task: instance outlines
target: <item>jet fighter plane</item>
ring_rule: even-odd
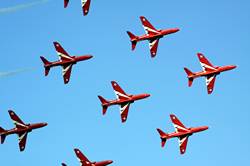
[[[78,149],[74,149],[76,155],[80,162],[80,166],[105,166],[110,164],[114,162],[111,160],[102,161],[98,162],[93,162],[89,161],[87,157],[85,157],[83,153]],[[66,164],[64,163],[62,163],[62,166],[66,166]]]
[[[203,71],[194,73],[189,70],[188,68],[184,68],[185,72],[187,73],[188,81],[188,86],[191,87],[194,79],[200,77],[206,77],[206,82],[207,90],[208,94],[211,94],[213,91],[216,78],[216,76],[220,74],[222,72],[234,69],[237,67],[235,65],[221,66],[213,66],[209,61],[203,54],[199,53],[197,55],[199,59],[201,65],[203,69]]]
[[[180,139],[179,140],[180,153],[183,154],[185,153],[188,141],[189,136],[190,136],[194,133],[200,132],[208,129],[208,127],[206,126],[198,127],[194,127],[188,128],[183,125],[175,115],[171,114],[170,117],[174,126],[176,131],[172,133],[164,133],[161,129],[157,129],[158,133],[159,132],[161,140],[161,145],[163,148],[167,140],[168,139],[176,137]]]
[[[91,0],[81,0],[83,13],[85,17],[87,14],[88,14],[90,6]],[[64,0],[64,8],[67,8],[69,1],[70,0]]]
[[[32,131],[34,129],[41,128],[47,125],[47,123],[41,123],[29,124],[25,124],[12,110],[8,110],[9,114],[14,123],[14,124],[16,127],[12,129],[8,130],[4,130],[4,129],[0,127],[1,144],[3,144],[5,140],[6,136],[13,134],[17,134],[19,138],[19,147],[20,151],[24,151],[26,144],[27,137],[28,133]]]
[[[72,66],[78,62],[80,61],[84,61],[89,59],[93,57],[92,55],[76,56],[70,56],[63,48],[58,42],[54,42],[54,45],[58,55],[59,55],[59,60],[54,62],[50,62],[42,56],[40,56],[40,57],[44,64],[45,71],[45,75],[46,77],[49,73],[51,67],[60,66],[62,66],[63,70],[63,76],[65,85],[66,84],[69,82],[71,74]]]
[[[132,42],[132,50],[134,50],[136,46],[137,42],[145,40],[148,40],[149,42],[149,44],[151,55],[152,58],[156,56],[159,40],[166,35],[167,35],[178,32],[179,30],[178,28],[168,29],[161,30],[157,30],[145,17],[141,16],[140,19],[146,32],[146,34],[141,36],[136,36],[130,32],[128,30],[127,32],[130,38],[131,44]]]
[[[107,100],[102,97],[103,96],[98,96],[102,104],[103,110],[103,114],[104,116],[106,112],[108,107],[112,105],[120,105],[120,111],[122,123],[126,122],[129,110],[129,108],[130,104],[137,100],[140,100],[146,98],[150,96],[149,94],[129,95],[125,93],[121,87],[114,81],[111,82],[111,83],[117,97],[117,99],[115,100]]]

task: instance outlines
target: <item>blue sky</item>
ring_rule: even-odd
[[[184,1],[169,1],[157,0],[153,2],[145,2],[140,0],[114,1],[92,1],[90,12],[86,18],[82,16],[80,0],[71,1],[67,9],[63,9],[63,0],[50,1],[11,12],[0,12],[1,24],[0,39],[1,47],[1,72],[11,71],[28,68],[32,70],[7,77],[1,77],[0,110],[0,126],[6,129],[13,128],[7,110],[12,109],[26,122],[47,122],[49,126],[29,133],[25,152],[20,153],[18,149],[18,140],[16,135],[8,136],[4,144],[0,146],[1,161],[2,165],[42,166],[47,165],[60,165],[61,161],[71,165],[79,165],[78,161],[74,155],[73,148],[77,147],[83,151],[90,160],[101,160],[110,159],[114,160],[113,166],[140,165],[214,165],[226,165],[231,166],[249,163],[250,109],[249,100],[250,96],[249,59],[250,16],[249,1],[245,0],[236,1],[214,0],[203,2],[196,0]],[[239,67],[235,70],[223,73],[217,77],[215,89],[212,95],[206,95],[205,79],[201,78],[196,80],[191,88],[187,88],[187,81],[183,66],[189,67],[193,72],[201,70],[196,53],[201,52],[215,65],[225,65],[234,64]],[[58,60],[57,56],[53,46],[53,41],[58,41],[71,55],[91,54],[95,57],[87,61],[79,63],[73,68],[71,82],[64,86],[60,67],[52,69],[48,77],[44,77],[44,70],[39,56],[43,55],[49,60]],[[135,94],[140,93],[150,93],[151,97],[133,104],[130,108],[130,113],[126,124],[121,124],[118,106],[110,107],[106,116],[102,116],[100,103],[96,95],[101,95],[108,99],[116,98],[109,81],[116,80],[127,93]],[[151,59],[147,42],[138,43],[136,50],[132,53],[130,43],[126,31],[129,30],[137,35],[142,35],[144,31],[139,19],[141,15],[147,17],[156,28],[180,28],[179,32],[161,39],[156,59]],[[169,140],[163,150],[160,146],[160,139],[155,129],[159,127],[168,132],[175,131],[169,119],[169,113],[174,113],[187,126],[209,125],[209,130],[193,135],[189,140],[186,155],[180,156],[177,139]],[[33,0],[13,0],[1,2],[0,8],[4,8],[34,2]]]

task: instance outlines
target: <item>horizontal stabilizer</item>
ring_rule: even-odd
[[[137,37],[133,34],[131,32],[127,31],[128,36],[129,35],[131,43],[132,43],[132,49],[133,51],[136,47],[137,41],[136,42]]]
[[[102,104],[103,109],[102,113],[104,114],[102,115],[105,115],[108,107],[108,105],[107,107],[108,101],[101,96],[98,96],[98,97],[100,100]]]
[[[188,86],[191,87],[194,79],[192,76],[195,74],[188,69],[189,68],[184,68],[185,71],[188,77]]]
[[[3,144],[5,140],[6,136],[7,135],[1,135],[1,144]]]
[[[157,128],[158,133],[160,134],[161,142],[161,146],[164,147],[167,140],[167,137],[168,135],[162,131],[162,130]]]
[[[44,64],[45,71],[45,75],[46,77],[49,73],[50,69],[50,67],[46,66],[52,63],[47,60],[47,59],[42,56],[40,56],[40,57]]]

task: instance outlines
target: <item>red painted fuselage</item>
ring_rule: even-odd
[[[0,133],[0,135],[7,135],[5,136],[13,134],[18,134],[23,133],[30,132],[34,129],[42,128],[43,127],[47,126],[47,123],[36,123],[34,124],[28,124],[23,128],[16,128],[18,127],[8,130],[6,130]]]
[[[150,94],[141,94],[137,95],[127,95],[130,97],[127,99],[122,99],[108,100],[108,102],[102,105],[104,106],[119,105],[123,104],[124,103],[132,103],[137,100],[140,100],[146,98],[150,96]]]
[[[195,133],[200,132],[201,132],[208,129],[208,126],[202,126],[200,127],[188,128],[188,131],[182,132],[178,132],[168,133],[168,135],[164,138],[171,139],[169,138],[179,137],[186,136],[190,136]]]
[[[163,37],[166,35],[167,35],[178,32],[180,30],[177,28],[173,28],[171,29],[157,30],[158,34],[147,34],[140,36],[136,36],[138,37],[133,40],[138,42],[139,41],[149,40],[149,41],[162,38]]]
[[[49,68],[58,66],[62,66],[70,64],[77,64],[77,62],[84,61],[92,58],[94,56],[90,55],[86,55],[82,56],[72,56],[72,60],[60,60],[52,62],[49,63],[51,64],[44,64],[45,69],[47,67]]]
[[[226,66],[221,66],[215,67],[215,70],[211,71],[206,71],[194,72],[193,75],[188,76],[188,78],[192,78],[205,77],[212,75],[218,75],[222,72],[223,72],[235,69],[237,67],[234,65],[228,65]]]

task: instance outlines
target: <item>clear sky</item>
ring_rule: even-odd
[[[181,1],[158,0],[152,1],[132,0],[120,1],[110,0],[104,1],[92,0],[90,12],[86,18],[82,16],[80,0],[71,0],[67,9],[63,9],[63,0],[52,0],[24,7],[6,10],[6,8],[33,2],[36,0],[13,0],[0,2],[0,16],[1,22],[0,39],[1,61],[0,71],[3,72],[27,69],[31,70],[6,77],[1,77],[0,110],[0,126],[8,130],[14,126],[9,117],[7,110],[12,108],[26,123],[35,122],[47,122],[48,126],[29,133],[25,152],[19,153],[17,136],[13,135],[6,138],[5,144],[0,145],[1,165],[42,166],[56,166],[65,161],[70,166],[79,165],[73,151],[75,147],[80,148],[90,160],[100,160],[113,159],[113,166],[141,165],[147,166],[154,165],[225,165],[230,166],[248,164],[250,160],[249,156],[250,118],[250,79],[249,75],[250,53],[249,47],[250,27],[250,2],[246,0],[219,0],[201,1],[197,0]],[[39,57],[42,55],[52,61],[58,59],[52,41],[58,41],[72,55],[92,54],[94,58],[74,66],[69,84],[64,86],[60,67],[51,69],[49,76],[44,78],[44,69]],[[196,79],[192,87],[188,88],[186,75],[183,69],[184,65],[194,71],[202,70],[197,57],[196,52],[202,52],[215,65],[226,65],[233,64],[239,66],[235,70],[223,73],[217,77],[214,91],[212,95],[207,95],[204,78]],[[128,119],[125,124],[121,124],[118,106],[110,107],[106,116],[102,116],[100,103],[96,95],[101,95],[108,99],[116,98],[109,81],[116,80],[126,92],[131,94],[150,93],[151,97],[137,102],[131,105]],[[147,17],[156,28],[180,28],[179,32],[168,36],[160,40],[157,57],[151,60],[147,41],[138,43],[136,50],[132,53],[130,41],[125,31],[129,30],[137,35],[143,35],[144,31],[139,19],[141,15]],[[185,155],[180,156],[177,138],[167,141],[165,149],[160,148],[160,139],[156,131],[157,127],[172,133],[174,129],[169,117],[173,112],[187,127],[209,125],[209,130],[194,135],[190,137]]]

